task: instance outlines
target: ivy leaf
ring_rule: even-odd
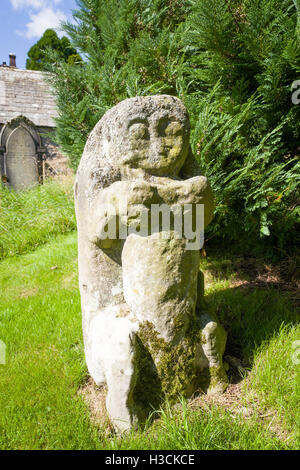
[[[267,225],[265,225],[260,228],[260,233],[266,236],[269,236],[270,234],[270,233],[269,229]]]

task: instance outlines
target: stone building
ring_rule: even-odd
[[[14,54],[10,54],[10,61],[8,66],[5,62],[0,66],[0,171],[2,183],[16,189],[24,189],[38,183],[42,183],[47,176],[63,174],[69,172],[67,159],[60,151],[58,147],[51,138],[55,129],[55,118],[57,114],[54,97],[51,93],[50,85],[45,81],[44,73],[37,71],[20,70],[16,66],[16,58]]]

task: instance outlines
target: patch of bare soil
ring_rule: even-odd
[[[33,296],[37,294],[39,289],[35,287],[33,288],[27,288],[22,290],[20,294],[20,297],[23,298],[27,298]]]
[[[106,398],[107,390],[105,386],[97,386],[91,376],[86,383],[78,390],[78,394],[83,398],[89,409],[91,421],[96,425],[100,427],[103,432],[108,436],[113,432],[113,429],[108,416],[106,409]]]
[[[75,271],[69,275],[64,277],[62,281],[62,287],[65,289],[69,290],[73,290],[77,288],[78,286],[77,270],[75,273]]]
[[[234,384],[230,384],[224,393],[220,395],[209,395],[203,394],[193,398],[189,402],[189,406],[194,410],[201,408],[201,409],[206,410],[213,406],[217,406],[225,409],[231,416],[234,419],[242,418],[248,420],[254,417],[279,439],[287,442],[290,436],[282,424],[280,418],[275,410],[263,408],[260,405],[258,398],[252,394],[251,399],[246,400],[243,396],[242,391],[242,382]]]
[[[230,383],[224,393],[219,395],[209,395],[203,394],[196,396],[189,400],[189,405],[191,409],[195,410],[200,408],[206,410],[213,406],[217,406],[229,412],[232,418],[235,419],[241,418],[247,420],[254,418],[259,422],[279,439],[288,443],[289,438],[289,434],[276,410],[270,409],[262,406],[256,394],[252,390],[251,395],[247,396],[243,393],[243,381],[240,380],[238,383]],[[240,361],[236,358],[231,357],[238,362]],[[232,356],[226,356],[227,360]],[[238,370],[234,375],[238,376]]]
[[[201,409],[206,410],[213,406],[217,406],[225,409],[231,416],[234,419],[242,418],[248,420],[254,417],[279,439],[287,442],[290,436],[282,424],[280,418],[275,410],[262,408],[257,397],[253,394],[247,399],[244,398],[242,392],[242,382],[237,383],[231,383],[223,394],[219,395],[209,395],[203,394],[196,396],[189,400],[189,407],[193,410]],[[105,386],[98,387],[95,383],[92,378],[89,378],[85,385],[79,389],[78,394],[82,396],[89,409],[91,421],[104,433],[105,437],[111,436],[114,432],[106,410],[106,398],[107,390]]]
[[[230,277],[230,281],[231,287],[254,288],[267,288],[272,287],[288,293],[291,300],[298,304],[300,303],[300,256],[291,258],[286,258],[285,260],[275,264],[269,263],[262,259],[250,257],[236,257],[229,260],[224,260],[224,262],[215,266],[213,261],[208,267],[208,277],[210,285],[210,277],[216,276],[226,278]],[[227,276],[230,271],[231,275]]]

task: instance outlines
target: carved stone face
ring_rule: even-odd
[[[187,155],[188,141],[184,124],[175,114],[158,111],[147,117],[137,117],[129,120],[127,131],[124,138],[128,138],[129,144],[127,153],[123,158],[124,163],[133,168],[141,168],[154,174],[168,173],[170,169],[175,170],[182,166]]]
[[[187,156],[189,144],[189,119],[186,109],[177,98],[165,95],[134,98],[126,100],[110,110],[103,118],[102,140],[105,157],[112,166],[130,169],[141,169],[152,175],[163,176],[174,176],[178,174]]]

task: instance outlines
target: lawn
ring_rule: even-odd
[[[17,193],[1,188],[0,221],[0,340],[6,344],[6,364],[0,364],[0,449],[270,449],[300,449],[300,423],[299,398],[300,392],[299,355],[294,347],[300,339],[299,315],[296,310],[296,260],[290,260],[282,265],[271,266],[264,261],[209,249],[201,263],[206,282],[206,298],[210,307],[218,316],[228,333],[227,347],[225,357],[231,384],[222,396],[212,399],[203,394],[188,401],[178,398],[178,404],[172,407],[167,404],[156,413],[156,419],[148,422],[145,428],[120,436],[114,434],[105,415],[103,389],[97,388],[88,376],[84,358],[77,272],[77,239],[72,192],[72,181],[52,182],[25,192]]]
[[[238,275],[236,267],[229,257],[208,255],[202,262],[207,282],[206,296],[211,306],[218,314],[228,332],[228,345],[226,354],[229,365],[228,372],[233,382],[224,396],[214,400],[201,396],[187,402],[183,400],[175,407],[165,406],[159,413],[159,418],[142,429],[120,437],[112,433],[105,419],[97,419],[93,409],[90,390],[93,389],[94,401],[102,394],[88,379],[83,350],[79,291],[77,285],[77,243],[76,232],[56,236],[29,253],[8,257],[0,263],[0,338],[7,345],[6,364],[0,366],[0,449],[280,449],[299,449],[300,412],[298,400],[300,389],[298,365],[293,362],[293,342],[300,339],[299,320],[290,294],[268,285],[253,286],[251,279]]]
[[[76,226],[73,197],[73,178],[69,177],[59,182],[49,180],[46,184],[37,186],[27,191],[20,192],[10,191],[0,185],[0,261],[6,257],[28,252],[49,241],[58,234],[67,233],[74,230]]]

